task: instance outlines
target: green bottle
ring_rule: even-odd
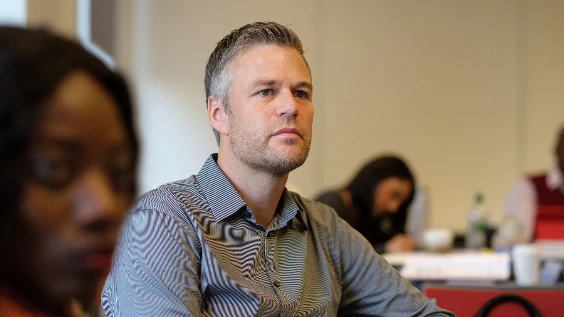
[[[468,215],[468,222],[466,238],[465,244],[467,249],[478,250],[486,246],[486,233],[488,225],[486,218],[487,213],[487,209],[484,200],[484,194],[480,193],[476,193],[473,206]]]

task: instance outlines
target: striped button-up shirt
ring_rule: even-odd
[[[427,298],[400,276],[397,271],[378,255],[364,238],[336,215],[331,208],[284,190],[274,218],[266,229],[258,225],[251,211],[215,163],[217,155],[211,155],[198,174],[187,179],[167,184],[145,194],[139,199],[123,224],[111,272],[103,289],[102,304],[107,316],[357,316],[453,316],[435,307],[434,301]]]

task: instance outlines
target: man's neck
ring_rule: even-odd
[[[236,158],[232,157],[233,153],[219,152],[218,157],[217,164],[227,178],[231,183],[243,200],[252,211],[257,223],[266,229],[274,217],[275,213],[287,180],[288,174],[280,177],[274,176],[265,172],[253,169]]]

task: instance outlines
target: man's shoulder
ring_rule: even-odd
[[[199,190],[199,186],[196,179],[195,174],[185,179],[167,183],[149,191],[140,196],[136,201],[133,208],[133,212],[145,211],[149,210],[159,212],[168,213],[176,209],[187,210],[183,207],[188,207],[197,202],[201,202],[203,198]]]
[[[293,192],[289,192],[290,195],[296,203],[298,205],[298,209],[306,214],[306,216],[309,222],[314,222],[319,225],[319,224],[325,226],[336,227],[338,222],[341,220],[333,208],[323,203],[304,197],[297,193]]]
[[[296,203],[300,208],[300,206],[312,211],[313,212],[328,212],[332,209],[324,204],[312,199],[303,196],[298,193],[290,191],[288,191],[289,194]]]
[[[339,198],[339,192],[336,190],[328,190],[318,194],[315,199],[317,201],[323,201],[323,199],[332,199]]]

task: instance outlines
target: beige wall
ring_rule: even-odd
[[[508,187],[523,172],[547,167],[552,161],[551,150],[555,129],[564,119],[564,65],[562,61],[564,54],[564,2],[557,0],[543,1],[509,0],[505,1],[397,0],[314,1],[310,0],[274,1],[242,1],[124,0],[119,2],[118,13],[117,64],[133,78],[139,102],[139,118],[144,149],[141,178],[143,191],[165,182],[186,177],[197,171],[209,153],[217,149],[206,118],[203,79],[205,63],[216,42],[229,31],[251,21],[270,20],[288,25],[300,35],[306,47],[314,78],[316,112],[312,153],[306,164],[291,175],[291,182],[309,197],[325,188],[344,184],[363,161],[378,153],[395,151],[405,156],[414,168],[421,183],[427,186],[431,197],[431,226],[450,226],[461,230],[474,193],[479,190],[485,192],[495,222],[499,220],[501,205]]]
[[[27,0],[27,25],[34,26],[48,27],[70,37],[76,37],[76,0]]]
[[[523,113],[526,123],[523,142],[527,150],[526,153],[525,170],[536,171],[545,167],[553,162],[554,139],[558,129],[564,122],[564,9],[564,1],[552,0],[550,1],[529,1],[528,19],[529,23],[527,52],[523,53],[527,55],[526,73],[524,77],[528,82],[526,95],[524,95],[525,109]]]

